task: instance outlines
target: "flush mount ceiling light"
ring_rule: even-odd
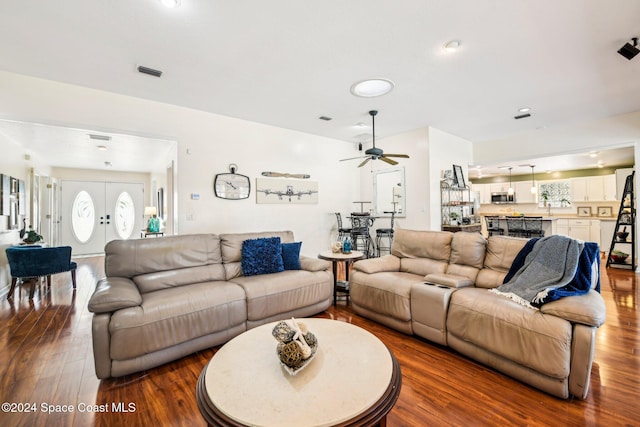
[[[448,42],[443,45],[443,49],[447,52],[453,52],[457,51],[460,47],[461,44],[459,40],[453,40]]]
[[[180,6],[180,0],[159,0],[162,5],[168,8],[175,8],[179,6]]]
[[[638,49],[638,37],[634,37],[630,40],[632,40],[633,44],[627,43],[617,51],[621,55],[625,57],[626,59],[630,60],[634,58],[639,52],[640,54],[640,49]]]
[[[369,79],[357,82],[351,86],[351,93],[356,96],[369,98],[372,97],[376,97],[384,95],[390,92],[395,86],[393,82],[387,79],[377,78],[379,79]]]

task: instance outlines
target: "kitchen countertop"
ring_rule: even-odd
[[[560,219],[568,219],[591,220],[612,221],[616,221],[617,217],[605,217],[589,216],[589,217],[573,215],[552,215],[552,216],[537,214],[522,214],[522,216],[529,217],[540,217],[541,215],[543,221],[554,221]],[[510,215],[503,213],[480,213],[479,216],[497,216],[503,219]]]

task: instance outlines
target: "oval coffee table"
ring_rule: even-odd
[[[211,426],[233,426],[359,426],[386,425],[386,416],[395,404],[401,390],[401,371],[396,358],[381,341],[368,331],[351,324],[330,319],[307,318],[296,320],[306,324],[309,330],[317,337],[319,345],[317,353],[309,365],[295,375],[288,374],[282,367],[276,354],[277,340],[270,334],[277,321],[252,329],[234,338],[219,349],[200,375],[196,392],[198,405],[203,416]]]

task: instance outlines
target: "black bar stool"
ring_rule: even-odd
[[[382,249],[391,253],[391,248],[393,240],[394,232],[394,222],[395,212],[386,212],[385,210],[384,214],[391,214],[390,221],[390,228],[382,228],[376,229],[376,238],[377,256],[380,257]],[[383,239],[385,239],[387,244],[383,246]]]

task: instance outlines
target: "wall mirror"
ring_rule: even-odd
[[[390,216],[387,212],[395,211],[397,217],[404,217],[406,209],[405,200],[405,178],[404,167],[391,168],[373,171],[374,199],[374,214],[378,216]]]

